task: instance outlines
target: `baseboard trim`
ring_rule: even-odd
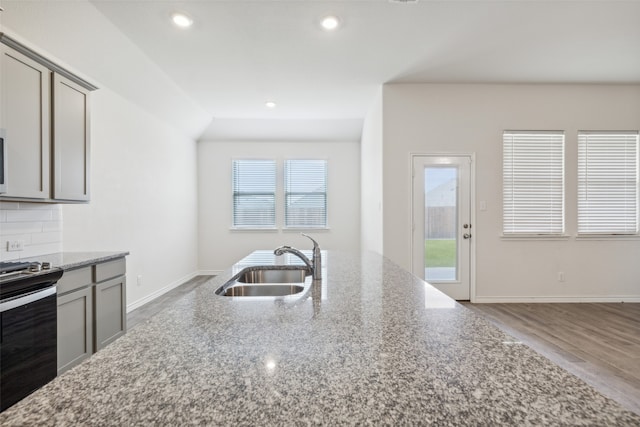
[[[501,297],[497,296],[493,297],[475,297],[472,303],[619,303],[623,302],[628,303],[640,303],[640,296],[632,295],[618,295],[614,296],[608,295],[610,296],[551,296],[539,297],[533,296],[511,297]]]
[[[132,303],[127,305],[127,313],[128,313],[146,304],[188,281],[195,277],[199,275],[198,270],[185,276],[179,279],[174,281],[162,288]]]

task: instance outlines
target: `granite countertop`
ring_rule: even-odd
[[[129,255],[129,252],[62,252],[22,259],[20,261],[43,262],[50,262],[53,267],[59,267],[65,270],[69,270],[78,268],[119,258]]]
[[[287,425],[291,424],[498,425],[640,425],[640,416],[628,411],[481,318],[381,256],[372,253],[354,254],[331,252],[323,253],[323,280],[312,283],[301,297],[272,300],[231,298],[215,295],[215,290],[246,266],[286,261],[260,251],[184,296],[171,306],[0,415],[1,425]]]

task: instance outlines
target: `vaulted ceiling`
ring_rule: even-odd
[[[202,137],[230,139],[288,135],[294,138],[310,129],[319,136],[327,126],[337,128],[347,137],[357,132],[381,85],[388,82],[523,83],[640,83],[640,1],[606,1],[448,0],[391,1],[387,0],[199,0],[175,1],[147,0],[89,0],[92,4],[212,118],[213,122]],[[195,22],[187,30],[172,25],[170,17],[176,10],[188,14]],[[319,27],[320,20],[327,15],[336,15],[342,24],[336,31],[328,32]],[[276,108],[266,108],[265,101],[277,102]]]

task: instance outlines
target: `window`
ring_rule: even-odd
[[[274,228],[276,224],[276,160],[234,160],[232,166],[233,206],[233,227],[240,228]]]
[[[274,160],[233,160],[232,165],[233,228],[244,229],[273,229],[284,222],[283,228],[327,228],[327,160],[286,160],[282,162]],[[282,181],[276,179],[277,175],[283,177]],[[284,211],[284,219],[281,218]]]
[[[638,226],[639,182],[639,141],[638,132],[579,132],[578,137],[578,233],[589,234],[637,234],[639,230]]]
[[[284,170],[285,206],[285,228],[325,228],[327,224],[327,162],[323,160],[286,160]]]
[[[560,235],[564,233],[564,133],[559,131],[505,131],[503,135],[503,235],[527,234],[534,235]]]

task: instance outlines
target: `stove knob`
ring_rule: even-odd
[[[47,270],[51,269],[52,265],[51,266],[51,262],[43,262],[41,267],[42,267],[43,270]]]
[[[30,272],[37,272],[41,271],[41,265],[39,262],[35,262],[30,264],[29,269]]]

